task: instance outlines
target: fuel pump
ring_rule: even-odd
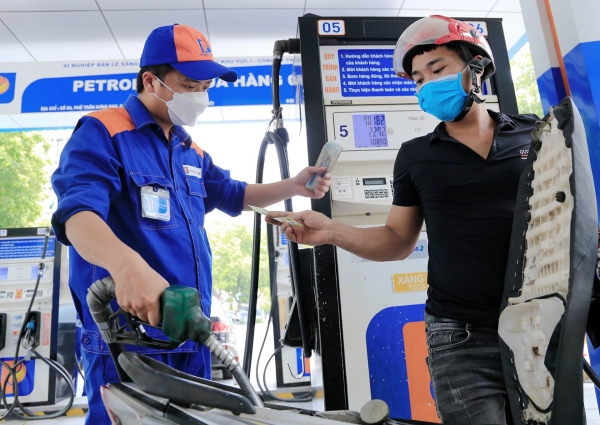
[[[363,227],[384,225],[393,197],[393,166],[399,147],[403,142],[431,132],[439,121],[421,110],[414,94],[414,82],[397,78],[392,67],[393,48],[402,32],[418,18],[362,18],[358,17],[328,18],[308,15],[299,19],[302,77],[309,164],[315,162],[325,142],[334,139],[344,144],[345,148],[333,170],[332,191],[325,198],[312,201],[312,209],[349,225]],[[407,260],[382,263],[371,262],[329,245],[314,247],[315,286],[319,352],[311,360],[311,371],[319,370],[323,384],[326,410],[358,409],[371,399],[384,399],[390,407],[392,417],[438,421],[425,360],[427,354],[423,317],[427,286],[428,239],[424,227],[414,252]],[[464,19],[487,38],[496,59],[497,74],[482,88],[487,108],[511,114],[518,114],[501,20],[487,19]]]
[[[0,392],[2,407],[7,409],[0,416],[0,420],[7,417],[23,419],[34,415],[27,407],[55,404],[56,384],[58,376],[68,385],[71,397],[63,410],[53,413],[50,417],[59,416],[69,409],[75,395],[70,375],[57,361],[58,304],[59,296],[61,251],[53,234],[46,228],[18,228],[14,229],[0,229],[0,361],[1,377]]]
[[[29,317],[25,317],[34,294],[40,261],[44,252],[45,228],[30,228],[26,229],[0,229],[0,310],[2,314],[1,323],[0,360],[12,366],[22,327],[31,321],[33,341],[40,354],[56,360],[56,333],[58,326],[58,300],[60,257],[60,249],[56,249],[56,242],[53,234],[49,238],[45,252],[45,259],[33,305],[29,313]],[[31,360],[24,363],[19,377],[17,390],[20,402],[26,405],[54,403],[54,387],[55,377],[50,375],[50,370],[44,362],[37,360]],[[7,400],[10,404],[14,395],[12,380],[6,391]],[[8,375],[6,368],[2,368],[2,383]],[[18,360],[22,360],[24,349],[21,347],[21,355]]]

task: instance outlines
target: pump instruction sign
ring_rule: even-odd
[[[12,238],[8,239],[0,239],[0,260],[10,259],[31,258],[41,258],[44,250],[44,244],[45,242],[43,238]],[[54,257],[54,253],[56,240],[53,238],[49,238],[46,250],[46,258]]]
[[[338,52],[338,59],[340,70],[341,93],[343,97],[368,96],[409,96],[415,93],[415,82],[397,77],[393,68],[393,49],[369,49],[339,50]]]
[[[393,49],[386,46],[366,46],[360,49],[348,47],[332,46],[320,46],[323,93],[326,104],[351,104],[352,100],[343,100],[353,98],[374,98],[402,96],[413,96],[415,92],[415,83],[410,80],[400,78],[395,74],[393,66]]]

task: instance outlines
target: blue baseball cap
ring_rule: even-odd
[[[160,27],[153,30],[146,40],[140,62],[140,67],[168,64],[187,77],[196,80],[210,80],[216,78],[229,82],[237,81],[237,72],[215,62],[209,41],[203,34],[191,27],[184,25],[175,24],[168,26]]]

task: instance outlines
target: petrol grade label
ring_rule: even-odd
[[[393,290],[395,293],[402,292],[426,291],[428,287],[427,280],[427,272],[419,272],[415,273],[392,274],[393,286]]]

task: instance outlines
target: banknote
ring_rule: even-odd
[[[263,208],[257,207],[250,205],[248,205],[251,209],[260,214],[263,215],[267,216],[273,219],[282,223],[286,223],[292,226],[301,227],[302,227],[302,224],[293,219],[289,217],[273,217],[269,215],[267,210]]]

